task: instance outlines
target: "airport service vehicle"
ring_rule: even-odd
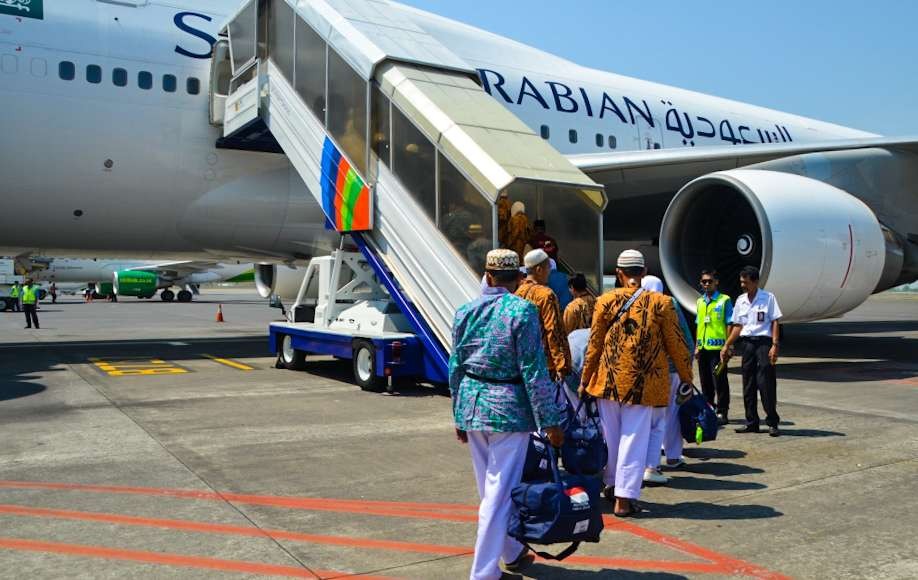
[[[8,259],[0,259],[0,310],[6,311],[14,308],[15,300],[9,296],[9,289],[14,282],[23,283],[23,277],[15,274],[15,265],[14,260]]]
[[[227,264],[199,260],[162,262],[152,261],[32,257],[21,261],[34,280],[46,282],[77,282],[94,285],[96,295],[103,296],[115,295],[151,299],[159,290],[162,301],[170,302],[176,299],[180,302],[190,302],[198,291],[198,286],[205,283],[250,281],[255,278],[252,264]],[[180,288],[177,293],[170,289],[176,286]]]
[[[330,254],[344,237],[363,236],[442,348],[449,351],[451,317],[457,306],[477,293],[476,250],[497,244],[495,200],[500,191],[526,202],[530,219],[544,218],[570,269],[584,270],[596,286],[622,246],[638,247],[659,264],[667,283],[682,304],[694,310],[698,270],[712,266],[722,273],[722,290],[735,295],[738,268],[750,264],[761,267],[763,285],[780,296],[786,322],[838,316],[862,303],[870,294],[918,278],[918,140],[892,138],[585,67],[486,31],[389,1],[311,0],[73,0],[0,1],[0,146],[17,154],[0,156],[4,210],[0,215],[0,254],[97,255],[257,262],[256,281],[262,295],[294,296],[310,258]],[[322,163],[326,143],[337,179],[328,188]],[[353,227],[356,210],[367,219]]]
[[[340,249],[327,256],[313,258],[309,263],[292,307],[285,312],[287,322],[274,322],[269,325],[269,343],[272,351],[277,354],[278,366],[293,370],[304,370],[311,355],[327,355],[351,360],[355,383],[362,389],[370,391],[391,390],[394,381],[403,380],[441,384],[447,382],[442,361],[437,361],[437,350],[427,350],[403,312],[396,283],[371,252],[364,245],[363,252]]]

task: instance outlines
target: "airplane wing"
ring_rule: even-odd
[[[218,267],[218,262],[214,261],[198,261],[180,261],[168,262],[131,268],[128,270],[139,271],[144,271],[153,273],[164,279],[171,280],[184,278],[191,274]]]
[[[918,137],[872,137],[868,138],[809,143],[794,143],[650,150],[629,152],[573,155],[567,157],[571,162],[595,181],[605,186],[609,204],[605,214],[605,227],[607,239],[626,240],[652,240],[658,235],[660,224],[668,204],[679,189],[693,179],[709,173],[741,167],[785,157],[809,153],[874,148],[894,149],[918,152]]]

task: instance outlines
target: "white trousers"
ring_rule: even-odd
[[[682,454],[684,441],[682,437],[681,428],[678,416],[679,405],[676,404],[677,393],[681,380],[678,373],[671,373],[671,388],[669,405],[667,409],[666,428],[663,440],[663,449],[668,460],[676,460],[682,457]],[[659,452],[656,457],[659,461]]]
[[[608,449],[608,461],[602,478],[606,485],[615,487],[615,496],[623,498],[639,499],[645,466],[652,415],[652,407],[640,405],[621,404],[607,399],[599,399],[599,410],[601,422]]]
[[[470,580],[497,580],[501,575],[499,564],[501,557],[507,562],[511,562],[519,556],[523,549],[521,544],[506,534],[512,507],[511,491],[521,480],[529,439],[529,433],[497,433],[477,431],[468,431],[468,440],[480,499],[478,529]]]
[[[678,373],[670,373],[670,380],[669,401],[667,407],[653,407],[651,425],[651,429],[648,446],[646,468],[657,468],[660,464],[660,448],[664,449],[667,459],[676,459],[682,456],[682,441],[678,418],[678,405],[676,405],[676,397],[678,388],[681,383]]]

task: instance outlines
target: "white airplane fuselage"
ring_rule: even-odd
[[[45,0],[43,20],[0,14],[0,170],[3,207],[0,213],[0,254],[54,254],[186,258],[199,257],[281,261],[310,256],[334,244],[334,236],[325,230],[323,214],[284,155],[217,149],[214,144],[222,132],[208,123],[210,46],[225,18],[239,6],[240,0],[151,1],[138,7],[92,0]],[[414,19],[460,57],[478,69],[485,89],[562,153],[571,154],[753,143],[796,143],[866,137],[868,133],[784,113],[587,68],[499,36],[403,6],[405,17]]]

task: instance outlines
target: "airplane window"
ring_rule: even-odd
[[[88,65],[86,68],[86,78],[89,83],[97,84],[101,82],[102,74],[101,67],[97,65]]]
[[[578,134],[576,130],[569,130],[569,141],[572,143],[577,143],[578,141]]]
[[[171,93],[176,91],[177,87],[177,80],[175,76],[170,74],[167,74],[162,77],[163,86],[163,90]]]
[[[138,74],[138,85],[140,89],[148,90],[152,88],[153,82],[153,77],[151,72],[145,71],[140,71]]]
[[[67,61],[61,61],[59,64],[59,77],[63,80],[72,81],[75,77],[75,66],[73,62]]]
[[[128,75],[126,70],[122,68],[115,68],[112,72],[112,78],[113,84],[117,86],[122,87],[126,86],[127,82]]]
[[[605,140],[603,135],[598,133],[597,132],[595,139],[597,147],[603,147],[604,143]]]
[[[543,139],[548,140],[550,136],[550,130],[548,126],[546,125],[541,125],[540,130],[540,134]]]
[[[189,95],[196,95],[200,93],[200,82],[198,78],[193,77],[189,77],[186,82],[186,89]]]
[[[608,138],[608,145],[610,149],[616,149],[617,147],[617,138],[613,135],[609,135]]]

